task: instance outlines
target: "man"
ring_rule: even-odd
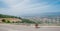
[[[37,22],[35,25],[35,28],[39,28]]]

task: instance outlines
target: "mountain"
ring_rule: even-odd
[[[60,18],[60,12],[45,12],[47,13],[42,13],[34,14],[24,15],[23,17],[27,18],[28,16],[28,18],[31,17],[55,17],[59,16]]]
[[[53,18],[60,17],[60,12],[50,12],[46,13],[44,13],[40,16],[42,17],[44,17]]]
[[[60,16],[60,12],[50,12],[46,13],[42,14],[42,15],[49,16]]]

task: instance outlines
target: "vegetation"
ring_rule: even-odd
[[[6,22],[6,20],[4,19],[2,19],[2,22]]]
[[[14,16],[8,15],[0,14],[0,18],[16,18],[21,19],[21,17]],[[16,22],[13,21],[13,22],[8,21],[10,20],[2,19],[2,22],[7,23],[18,23],[18,21]]]
[[[16,23],[14,21],[11,23]]]
[[[11,23],[9,20],[5,23]]]
[[[20,17],[14,16],[6,15],[0,14],[0,18],[15,18],[22,19]]]
[[[22,22],[20,23],[35,23],[35,22],[28,19],[22,19]]]
[[[41,21],[36,22],[39,24],[40,24],[44,23]]]
[[[8,20],[2,19],[2,22],[7,23],[12,23]]]

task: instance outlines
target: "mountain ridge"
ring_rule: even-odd
[[[60,12],[47,12],[45,13],[38,14],[28,15],[22,17],[55,17],[59,16],[60,18]]]

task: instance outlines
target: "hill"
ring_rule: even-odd
[[[10,23],[36,23],[33,21],[28,20],[30,19],[24,19],[20,17],[8,15],[0,14],[0,20],[1,22]],[[4,19],[1,19],[2,18]],[[15,18],[16,18],[16,19],[15,20]]]
[[[20,17],[8,15],[0,14],[0,18],[15,18],[22,19]]]

